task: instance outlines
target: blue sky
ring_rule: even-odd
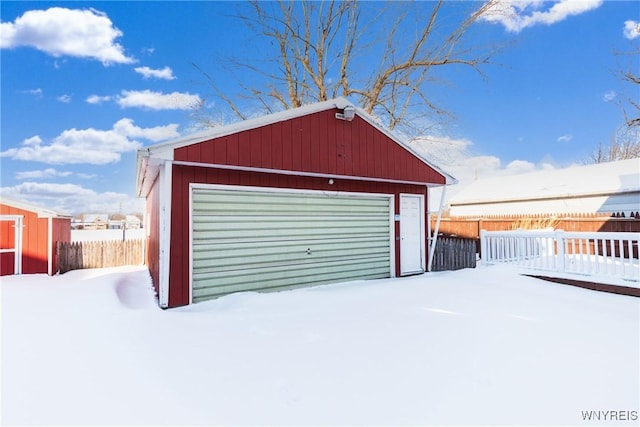
[[[113,212],[132,213],[143,209],[135,195],[135,156],[138,148],[193,132],[197,127],[191,116],[190,106],[202,99],[210,103],[212,92],[203,75],[193,67],[192,62],[211,73],[219,87],[234,95],[234,77],[220,65],[228,55],[257,57],[263,49],[260,44],[234,16],[244,5],[230,2],[1,2],[0,7],[1,102],[0,195],[70,212]],[[598,143],[607,143],[624,120],[620,105],[627,105],[627,99],[640,100],[638,88],[622,81],[620,73],[630,71],[640,74],[639,56],[619,54],[638,50],[640,9],[635,1],[575,1],[552,2],[526,1],[500,3],[511,12],[477,23],[470,32],[473,42],[508,45],[484,70],[486,80],[470,70],[451,68],[446,71],[446,84],[433,85],[432,94],[441,106],[455,113],[457,118],[431,135],[423,148],[436,164],[440,164],[464,183],[475,177],[561,167],[583,162]],[[361,3],[365,12],[381,3]],[[431,7],[429,2],[416,2],[415,7]]]

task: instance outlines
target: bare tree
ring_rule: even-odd
[[[260,61],[234,57],[227,62],[236,70],[251,71],[252,83],[238,82],[244,97],[258,102],[266,113],[342,96],[351,97],[368,113],[377,115],[389,129],[403,125],[407,129],[417,116],[445,117],[451,114],[435,102],[429,91],[434,79],[444,74],[435,71],[458,65],[474,70],[483,76],[481,66],[488,64],[498,47],[469,44],[468,29],[486,13],[496,13],[492,8],[497,0],[482,3],[448,2],[442,0],[434,2],[391,2],[387,4],[368,2],[364,11],[363,4],[354,0],[334,1],[280,1],[274,2],[251,1],[249,10],[238,16],[256,35],[264,56]],[[194,64],[207,77],[217,96],[240,118],[246,118],[245,110],[238,106],[239,97],[217,87],[212,76]],[[448,13],[453,9],[465,7],[462,13]]]
[[[633,127],[640,128],[640,99],[636,98],[630,99],[629,102],[631,105],[633,112],[629,114],[626,109],[622,109],[625,117],[625,123],[628,127],[633,128]],[[631,72],[626,72],[623,76],[624,80],[634,85],[633,92],[637,95],[640,90],[640,76],[636,75]],[[636,52],[640,54],[640,51]]]
[[[611,136],[609,144],[600,143],[596,149],[588,156],[587,163],[598,163],[635,158],[640,158],[640,100],[637,95],[640,88],[640,76],[630,71],[620,73],[622,80],[630,84],[632,88],[632,92],[635,96],[628,99],[623,99],[617,102],[624,116],[624,124]],[[632,57],[635,64],[640,53],[640,49],[635,49],[637,50],[624,53],[617,53],[620,55],[627,55]],[[631,108],[626,104],[630,104]]]
[[[629,126],[625,124],[612,136],[609,145],[600,144],[589,156],[586,163],[599,163],[636,158],[640,158],[640,126]]]

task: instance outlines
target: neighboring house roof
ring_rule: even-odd
[[[582,206],[586,211],[605,212],[632,209],[640,210],[640,158],[582,166],[574,166],[562,169],[545,170],[516,175],[490,177],[475,181],[451,198],[449,203],[452,215],[487,213],[481,211],[491,204],[510,204],[523,210],[522,213],[531,213],[545,209],[544,202],[575,199],[591,200],[593,203],[572,204],[568,203],[564,205],[570,210]],[[614,196],[618,197],[614,203],[610,202],[608,208],[605,199],[609,200]],[[469,206],[475,205],[477,212],[471,213]],[[530,202],[537,202],[535,206]]]
[[[189,135],[185,137],[147,147],[138,151],[137,165],[138,171],[137,194],[141,196],[146,193],[143,189],[149,187],[156,175],[157,169],[162,160],[173,160],[174,150],[186,146],[260,127],[328,110],[342,110],[346,108],[353,108],[356,115],[364,120],[415,156],[444,177],[447,185],[457,183],[456,179],[426,159],[410,145],[403,141],[396,135],[379,124],[376,119],[344,98],[337,98],[330,100],[312,104],[234,123],[210,129],[206,131]]]
[[[39,218],[72,218],[72,216],[61,212],[39,206],[31,203],[9,199],[5,197],[0,197],[0,203],[9,206],[19,209],[25,210],[33,212],[37,214]]]
[[[109,221],[108,218],[108,214],[89,214],[84,216],[84,223],[89,223],[102,222],[106,223]]]
[[[142,221],[136,216],[134,215],[126,215],[126,222],[131,223],[138,223]]]

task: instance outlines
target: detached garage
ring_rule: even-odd
[[[0,198],[0,275],[27,274],[45,273],[52,275],[58,273],[57,254],[57,242],[69,242],[71,237],[71,217],[54,211],[23,202]]]
[[[148,247],[147,260],[161,307],[173,307],[199,302],[234,292],[279,290],[360,279],[371,279],[423,273],[427,267],[425,218],[428,187],[454,183],[453,178],[431,165],[390,133],[376,124],[372,118],[343,99],[336,99],[212,129],[206,133],[149,147],[138,152],[137,193],[147,200]]]

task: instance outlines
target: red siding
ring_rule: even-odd
[[[444,177],[397,143],[358,116],[351,122],[335,119],[335,110],[329,110],[249,130],[176,149],[174,153],[174,160],[229,165],[235,165],[337,175],[347,175],[368,178],[379,178],[426,183],[444,184]]]
[[[219,171],[203,168],[174,165],[172,175],[171,240],[170,257],[169,298],[169,307],[189,304],[189,235],[188,231],[189,217],[189,183],[257,186],[283,188],[352,192],[391,194],[395,196],[395,214],[399,214],[399,193],[409,193],[426,195],[426,187],[419,185],[386,183],[336,179],[331,186],[325,178],[300,177],[274,174],[233,171]],[[400,242],[396,240],[396,260],[395,271],[399,276],[400,268]],[[395,221],[395,236],[399,236],[399,223]],[[150,261],[157,260],[157,256],[149,253]],[[201,173],[206,169],[208,173]],[[149,205],[149,196],[147,201]]]
[[[149,269],[156,295],[159,295],[159,266],[160,258],[159,243],[160,231],[159,216],[160,212],[159,205],[159,180],[156,179],[146,199],[146,206],[147,218],[145,218],[145,225],[148,235],[146,242],[146,261]]]
[[[64,218],[52,218],[52,252],[51,250],[52,257],[52,274],[56,274],[59,270],[58,265],[57,246],[57,242],[71,242],[71,232],[70,219]]]
[[[0,214],[5,215],[23,215],[22,246],[22,274],[48,273],[48,265],[49,249],[48,245],[49,237],[48,231],[49,227],[49,218],[39,218],[36,212],[25,210],[2,204],[0,207]],[[57,266],[55,266],[56,241],[70,241],[70,219],[66,218],[64,219],[55,219],[56,225],[52,229],[52,246],[51,250],[52,262],[54,264],[53,273],[57,272]]]

